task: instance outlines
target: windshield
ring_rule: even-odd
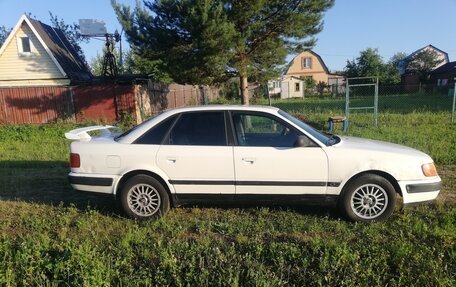
[[[328,146],[333,145],[340,141],[340,139],[336,136],[329,134],[325,134],[319,131],[307,124],[299,120],[285,112],[281,110],[279,110],[279,114],[285,118],[292,122],[307,132],[315,138],[324,144]]]

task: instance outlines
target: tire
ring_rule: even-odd
[[[137,175],[127,180],[121,190],[120,198],[120,204],[125,214],[132,218],[142,220],[157,218],[167,213],[170,208],[170,203],[168,194],[162,184],[154,178],[147,175]]]
[[[339,204],[342,212],[352,221],[365,222],[381,221],[387,219],[394,211],[396,200],[396,193],[392,184],[385,178],[375,174],[365,174],[352,181],[344,190],[341,198]]]

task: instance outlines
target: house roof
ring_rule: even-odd
[[[329,71],[329,70],[323,60],[320,55],[311,50],[307,50],[309,51],[304,51],[307,52],[308,52],[315,56],[319,61],[321,64],[324,70],[327,74],[332,74]],[[284,75],[288,74],[288,72],[291,66],[295,59],[303,53],[303,52],[302,52],[297,55],[290,61],[286,70],[284,74]]]
[[[439,49],[434,46],[430,44],[428,45],[415,51],[407,56],[402,60],[399,63],[398,67],[400,71],[400,74],[403,75],[406,73],[406,65],[405,67],[406,60],[410,59],[416,54],[421,51],[422,51],[427,48],[433,49],[434,50],[443,54],[445,59],[444,62],[448,63],[449,62],[449,58],[448,53],[444,52],[443,50]]]
[[[87,67],[74,48],[68,40],[62,30],[52,27],[37,20],[32,19],[25,15],[23,15],[18,22],[0,49],[0,55],[3,53],[9,43],[14,37],[17,31],[25,21],[28,25],[64,77],[68,77],[73,82],[78,82],[90,80],[93,77]]]
[[[452,61],[454,62],[450,62],[443,65],[431,72],[431,74],[452,74],[456,75],[456,61]]]
[[[437,51],[444,54],[447,61],[449,61],[448,54],[448,53],[430,44],[422,48],[415,51],[406,57],[406,58],[410,58],[411,57],[417,53],[427,48],[429,48]]]

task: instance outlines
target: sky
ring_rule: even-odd
[[[359,52],[367,48],[376,48],[383,59],[387,60],[397,52],[404,52],[409,54],[427,45],[431,44],[449,54],[450,61],[456,61],[456,39],[454,32],[456,25],[454,18],[456,7],[456,0],[336,0],[335,5],[324,15],[324,30],[315,37],[319,40],[313,50],[321,56],[330,70],[339,71],[345,67],[347,60],[351,60],[359,56]],[[121,27],[118,22],[109,0],[78,0],[74,1],[60,0],[0,0],[0,26],[13,27],[22,14],[30,12],[35,18],[45,23],[50,24],[49,10],[67,23],[78,22],[78,19],[100,19],[105,21],[108,32],[121,31]],[[88,61],[98,54],[102,54],[103,42],[98,40],[91,40],[90,43],[81,45]],[[118,0],[118,2],[134,6],[137,0]],[[123,48],[128,46],[124,41]],[[292,58],[291,54],[288,59]]]

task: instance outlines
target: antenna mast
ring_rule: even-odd
[[[102,73],[103,77],[118,77],[118,68],[116,59],[114,53],[115,45],[116,41],[121,43],[121,34],[119,34],[117,30],[113,33],[107,33],[106,25],[104,21],[95,19],[80,19],[79,24],[82,35],[93,38],[99,38],[103,37],[105,41],[105,48],[103,60]],[[122,55],[120,55],[121,60],[122,62]]]

